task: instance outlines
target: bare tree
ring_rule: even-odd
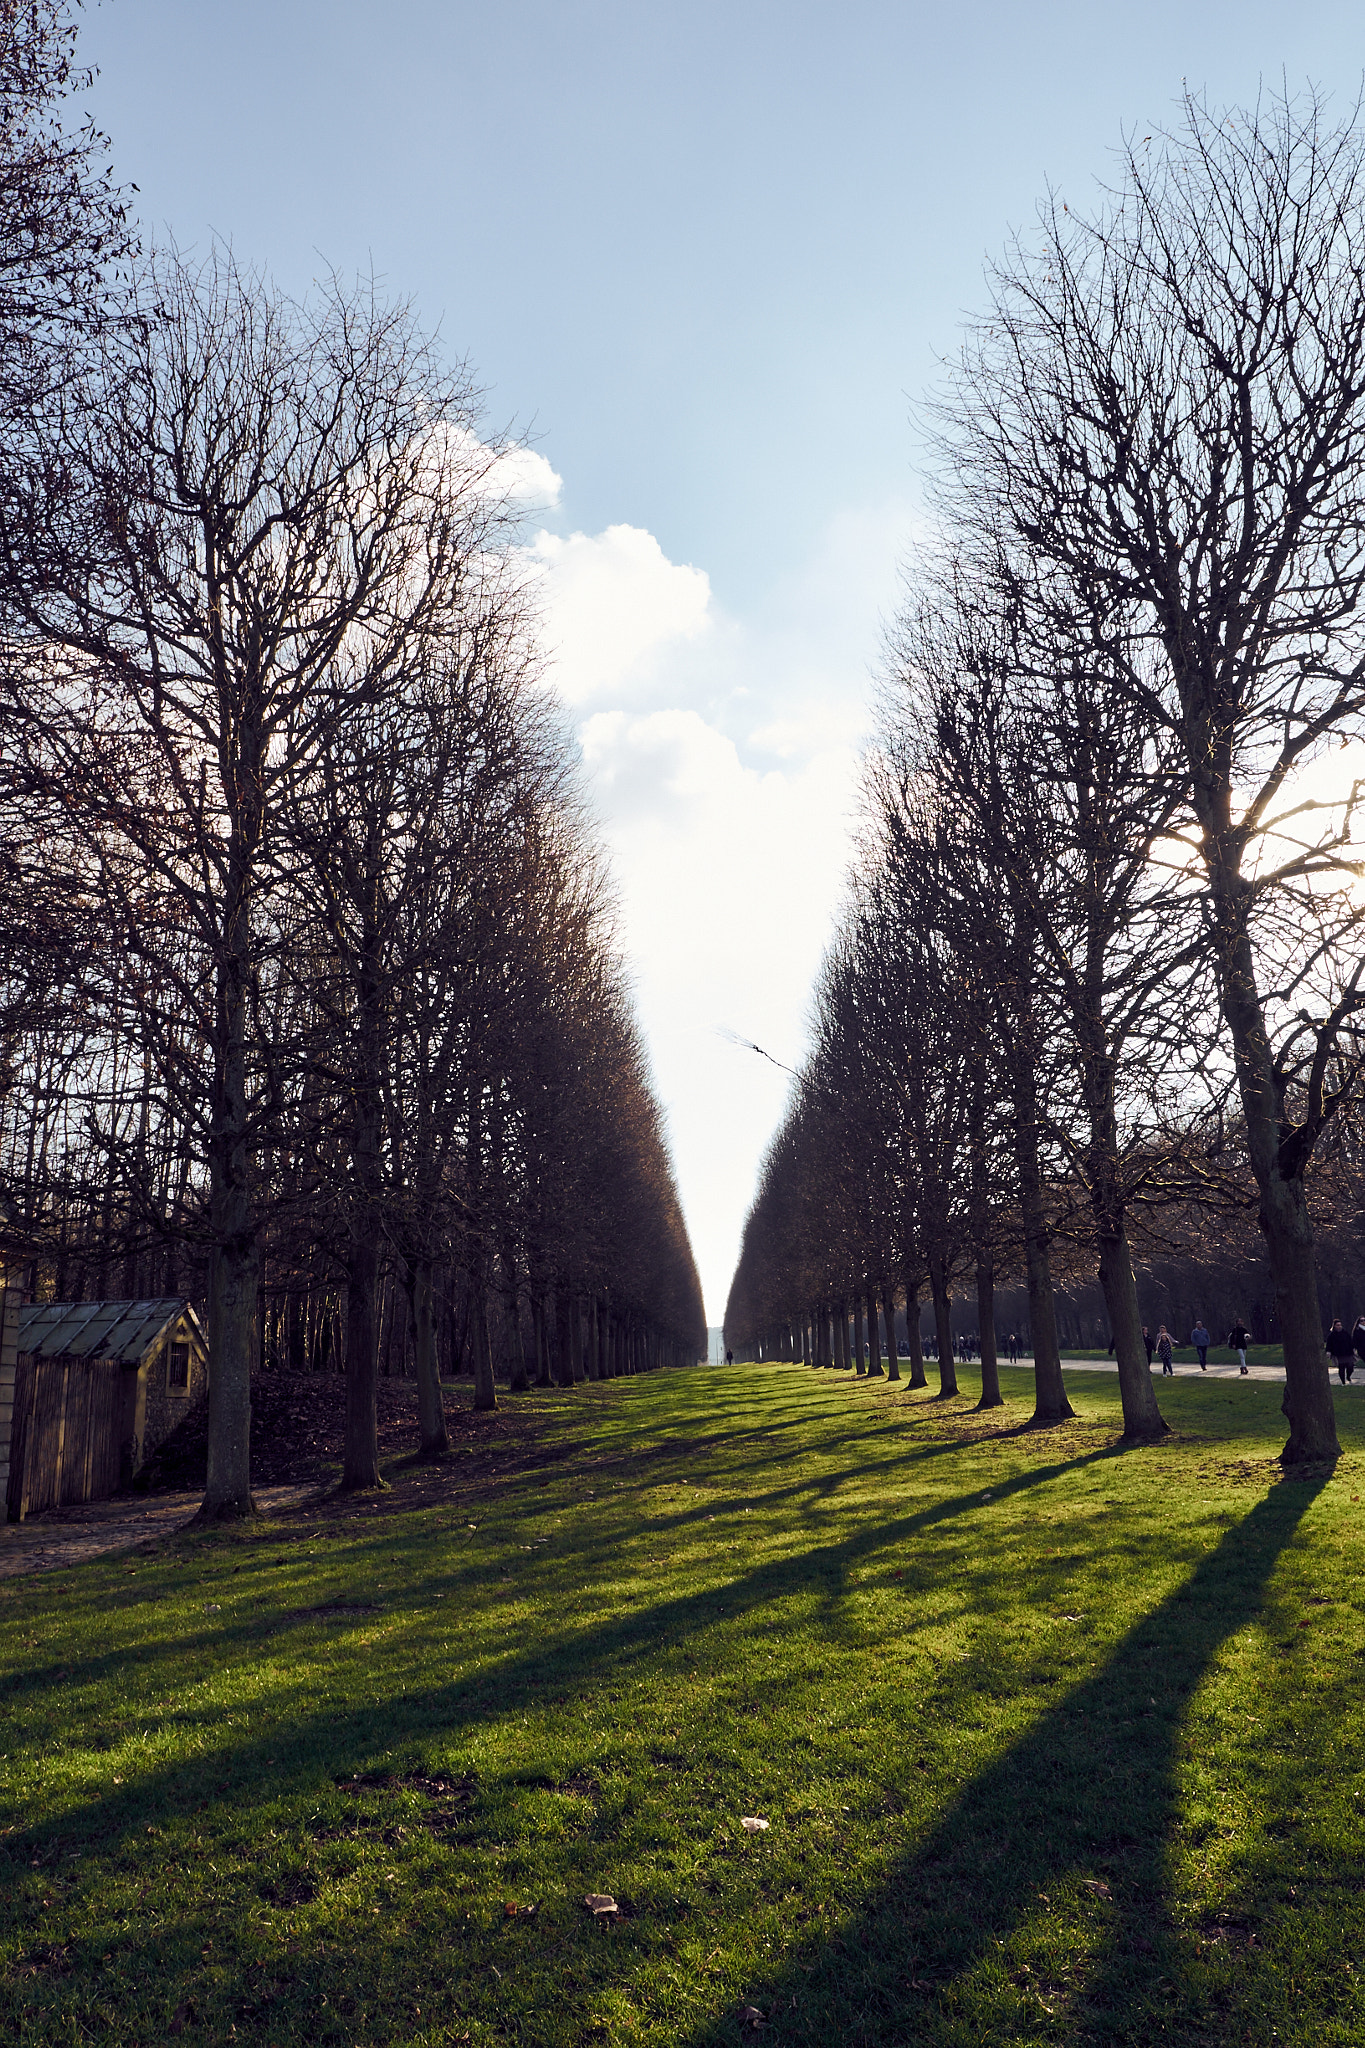
[[[1353,793],[1333,808],[1304,776],[1330,742],[1359,732],[1365,703],[1365,648],[1360,621],[1365,563],[1365,141],[1354,119],[1333,128],[1313,95],[1222,115],[1187,97],[1181,130],[1128,146],[1116,195],[1088,221],[1052,200],[1035,245],[1017,247],[995,274],[994,308],[972,337],[944,414],[954,521],[1064,575],[1090,637],[1152,720],[1165,724],[1180,747],[1221,1012],[1231,1044],[1285,1347],[1289,1462],[1338,1454],[1318,1313],[1306,1168],[1320,1136],[1357,1076],[1335,1062],[1342,1027],[1360,1008],[1359,898],[1350,891]],[[1309,909],[1314,943],[1295,949],[1287,927]]]
[[[212,1374],[206,1515],[249,1513],[249,1388],[259,1271],[252,1159],[282,1073],[264,1038],[256,991],[272,928],[261,907],[278,856],[278,792],[303,761],[325,752],[340,720],[425,620],[445,613],[487,524],[489,453],[474,439],[475,397],[465,373],[442,373],[407,312],[331,286],[309,307],[292,306],[220,253],[197,271],[164,257],[147,272],[144,316],[105,343],[98,387],[4,507],[0,547],[14,608],[42,655],[42,690],[11,668],[6,708],[31,786],[60,799],[111,888],[130,944],[144,931],[142,892],[158,891],[192,930],[201,971],[177,992],[196,1015],[211,1074],[208,1096],[181,1101],[207,1176]],[[157,1040],[157,1011],[143,1009],[146,1033]]]
[[[135,252],[124,196],[114,185],[108,165],[108,142],[87,117],[73,128],[63,118],[74,96],[89,86],[92,74],[76,62],[77,22],[68,0],[0,0],[0,449],[0,490],[15,446],[31,454],[39,420],[60,405],[81,373],[87,349],[107,322],[119,319],[124,269]]]
[[[922,586],[898,629],[885,712],[962,828],[968,851],[955,870],[967,916],[958,947],[981,981],[975,1015],[998,1013],[996,1036],[1012,1035],[1012,972],[992,939],[1003,927],[995,906],[1008,903],[1016,923],[1037,938],[1030,1008],[1068,1051],[1051,1062],[1055,1078],[1037,1099],[1053,1141],[1086,1190],[1119,1374],[1127,1436],[1138,1440],[1163,1431],[1143,1342],[1126,1222],[1127,1202],[1152,1173],[1153,1100],[1200,1021],[1179,988],[1198,946],[1192,891],[1155,853],[1184,818],[1183,780],[1172,771],[1170,738],[1114,681],[1092,649],[1068,643],[1053,627],[1055,613],[1015,579],[956,563]]]

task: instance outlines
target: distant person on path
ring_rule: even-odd
[[[1203,1323],[1202,1318],[1197,1318],[1195,1325],[1190,1334],[1189,1342],[1197,1352],[1201,1371],[1207,1371],[1207,1353],[1210,1342],[1210,1333]]]
[[[1337,1367],[1340,1383],[1344,1385],[1350,1382],[1353,1373],[1355,1360],[1355,1346],[1353,1334],[1344,1328],[1340,1318],[1334,1318],[1325,1340],[1327,1348]]]
[[[1155,1345],[1155,1349],[1161,1360],[1162,1372],[1163,1376],[1173,1376],[1172,1340],[1166,1327],[1163,1323],[1159,1328]]]
[[[725,1356],[725,1361],[728,1366],[733,1364],[733,1350],[727,1349]]]
[[[1250,1334],[1241,1319],[1237,1317],[1229,1332],[1227,1340],[1228,1345],[1237,1351],[1239,1358],[1240,1374],[1245,1377],[1248,1373],[1246,1351],[1251,1340]]]
[[[1155,1346],[1149,1327],[1144,1325],[1142,1329],[1142,1335],[1146,1351],[1147,1363],[1150,1370]]]
[[[1010,1332],[1007,1342],[1007,1348],[1010,1364],[1017,1364],[1020,1354],[1018,1333]]]
[[[1365,1364],[1365,1315],[1358,1317],[1352,1332],[1353,1342],[1355,1353],[1358,1360]]]

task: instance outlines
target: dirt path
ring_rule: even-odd
[[[201,1493],[179,1491],[150,1497],[125,1497],[52,1510],[18,1524],[0,1524],[0,1579],[46,1570],[69,1568],[96,1557],[167,1537],[186,1525],[198,1509]],[[255,1497],[262,1512],[270,1515],[320,1497],[321,1489],[315,1484],[258,1487]]]

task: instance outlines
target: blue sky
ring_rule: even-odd
[[[857,743],[867,724],[870,672],[917,516],[913,408],[982,292],[982,265],[1050,183],[1085,205],[1123,129],[1170,121],[1184,80],[1221,102],[1252,99],[1261,80],[1317,81],[1349,104],[1365,70],[1365,14],[1350,5],[1110,5],[668,4],[299,0],[106,0],[86,12],[83,52],[101,68],[92,103],[152,231],[202,246],[215,230],[298,292],[323,264],[376,271],[479,369],[493,421],[534,427],[544,508],[527,537],[546,573],[547,626],[622,886],[624,926],[713,1321],[718,1320],[758,1157],[782,1104],[782,1080],[717,1035],[727,1024],[796,1059],[809,985],[842,883]]]

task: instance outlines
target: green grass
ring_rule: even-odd
[[[1010,1409],[987,1418],[882,1383],[774,1366],[665,1375],[549,1396],[540,1444],[464,1461],[444,1501],[421,1507],[410,1470],[383,1501],[7,1584],[0,1591],[0,2036],[8,2042],[707,2044],[754,2039],[739,2009],[758,2009],[767,2040],[818,2043],[1357,2043],[1365,2033],[1362,1502],[1364,1406],[1341,1390],[1344,1460],[1335,1475],[1280,1482],[1278,1386],[1181,1380],[1160,1390],[1178,1437],[1153,1449],[1116,1453],[1117,1383],[1071,1377],[1076,1423],[1008,1435],[1028,1412],[1028,1375],[1003,1371]],[[621,1918],[595,1921],[581,1901],[590,1890],[615,1894]]]

